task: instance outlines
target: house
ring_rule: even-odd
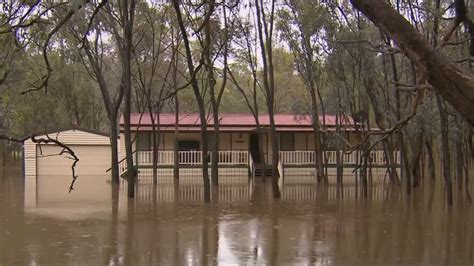
[[[152,117],[147,113],[131,113],[131,125],[134,157],[139,168],[151,168],[153,163],[153,126],[157,135],[158,154],[156,159],[158,168],[171,168],[175,163],[176,157],[180,168],[199,168],[202,163],[200,126],[200,116],[194,113],[188,114],[182,113],[178,115],[176,124],[176,114],[164,113]],[[219,114],[219,148],[218,168],[239,168],[248,169],[250,173],[259,175],[271,163],[272,153],[269,118],[267,114],[258,116],[262,137],[259,138],[254,116],[250,114]],[[278,114],[274,116],[280,151],[281,176],[284,168],[299,167],[314,168],[316,157],[314,149],[314,131],[312,125],[312,117],[305,115],[283,114]],[[337,138],[334,134],[336,130],[336,117],[331,115],[319,116],[322,131],[331,139],[343,138],[346,142],[354,144],[359,141],[361,136],[357,123],[346,117],[340,125],[341,132]],[[325,152],[325,163],[330,164],[335,164],[336,152],[330,145],[323,148]],[[384,166],[385,162],[382,151],[372,153],[373,162]],[[123,134],[123,116],[120,120],[121,149],[120,154],[123,159],[125,153],[125,146]],[[346,164],[354,165],[357,161],[356,153],[343,155]],[[213,139],[213,120],[210,115],[207,122],[210,138]],[[121,161],[121,172],[125,170],[125,160]],[[178,156],[174,154],[175,142],[178,148]],[[335,141],[327,141],[331,143]]]

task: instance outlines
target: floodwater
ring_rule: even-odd
[[[127,200],[125,183],[115,194],[108,183],[101,179],[89,198],[79,197],[75,202],[62,192],[68,187],[50,185],[46,193],[37,193],[37,206],[25,208],[25,198],[22,179],[15,170],[5,169],[0,177],[0,265],[216,265],[244,264],[353,265],[407,264],[428,265],[472,265],[474,261],[474,240],[472,207],[467,203],[464,193],[456,193],[455,204],[451,209],[446,206],[442,186],[427,182],[409,198],[400,190],[377,184],[369,189],[369,198],[364,198],[354,185],[347,185],[342,190],[335,187],[319,188],[304,178],[295,177],[281,185],[282,196],[281,200],[272,200],[269,183],[251,182],[244,176],[223,177],[219,189],[214,192],[214,203],[207,205],[202,203],[202,185],[199,178],[184,175],[178,187],[173,185],[172,178],[162,178],[156,187],[146,181],[139,184],[136,200]],[[74,193],[88,189],[79,179]],[[46,195],[48,200],[42,201],[41,195]],[[101,187],[103,194],[95,193]]]

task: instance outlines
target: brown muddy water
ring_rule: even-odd
[[[224,265],[247,264],[346,265],[414,264],[419,265],[473,265],[474,244],[472,207],[468,204],[463,193],[457,193],[454,207],[446,208],[442,185],[426,182],[409,197],[399,190],[378,184],[369,188],[369,198],[363,198],[354,185],[347,185],[341,190],[333,186],[320,188],[303,178],[299,182],[297,176],[290,182],[282,184],[282,199],[272,200],[270,185],[261,182],[249,183],[247,177],[227,177],[214,194],[214,203],[208,205],[202,204],[202,186],[197,177],[184,177],[177,187],[164,178],[155,188],[152,184],[139,184],[136,200],[127,200],[125,184],[114,194],[109,183],[99,179],[90,197],[80,197],[75,201],[63,192],[67,187],[48,187],[45,192],[37,194],[37,207],[26,207],[22,179],[17,172],[6,169],[0,177],[0,265]],[[78,180],[75,193],[87,193],[87,187]]]

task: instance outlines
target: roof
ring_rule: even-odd
[[[39,132],[35,132],[35,133],[24,136],[21,138],[23,141],[27,140],[31,138],[31,136],[36,136],[53,135],[62,132],[71,130],[76,131],[80,131],[98,135],[109,137],[109,134],[93,130],[77,127],[68,127],[70,128],[65,128],[54,130]]]
[[[248,127],[252,127],[253,130],[256,126],[255,117],[251,114],[219,114],[219,123],[220,127],[236,127],[248,129]],[[275,125],[278,127],[289,127],[296,128],[312,127],[312,118],[308,115],[284,114],[274,114]],[[179,118],[179,127],[200,127],[200,121],[199,114],[193,113],[180,113]],[[131,113],[131,126],[151,126],[152,124],[150,113]],[[175,126],[175,114],[169,113],[163,113],[159,115],[159,126]],[[336,116],[332,115],[326,115],[324,116],[319,116],[320,124],[323,124],[328,127],[334,127],[336,124]],[[270,126],[269,116],[266,114],[264,115],[259,115],[259,120],[260,126],[266,127]],[[342,124],[349,126],[354,126],[354,121],[350,118],[346,118]],[[208,115],[207,126],[213,126],[214,122],[211,115]],[[156,124],[158,124],[158,117],[156,114],[154,118]],[[123,116],[120,117],[120,125],[123,125]]]

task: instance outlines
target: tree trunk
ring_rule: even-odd
[[[272,187],[273,197],[275,198],[279,198],[281,197],[280,190],[278,185],[279,175],[278,169],[279,159],[279,141],[278,136],[276,130],[273,113],[272,109],[270,113],[269,111],[271,129],[270,127],[270,129],[272,141]]]
[[[149,113],[152,125],[152,151],[153,155],[152,162],[153,160],[152,167],[152,174],[153,184],[156,185],[157,183],[157,171],[158,153],[158,149],[157,136],[159,141],[159,136],[156,128],[155,119],[155,115],[156,115],[158,120],[159,120],[159,114],[155,114],[154,115],[153,110],[151,103],[148,107],[149,109]],[[159,126],[159,122],[158,121],[158,126]]]
[[[255,0],[255,4],[257,19],[257,23],[259,46],[262,58],[263,68],[263,81],[266,94],[266,101],[269,119],[270,121],[270,136],[272,139],[272,189],[274,198],[280,198],[281,196],[278,184],[279,145],[278,140],[279,142],[274,119],[274,97],[275,93],[274,78],[274,74],[272,52],[272,40],[273,20],[275,1],[271,0],[271,9],[269,21],[270,25],[270,30],[268,27],[265,14],[262,7],[260,5],[259,0]],[[263,30],[265,34],[264,36]]]
[[[402,158],[401,164],[402,172],[403,173],[406,180],[406,189],[407,195],[411,195],[412,187],[412,176],[410,168],[409,160],[407,156],[407,152],[404,139],[401,136],[401,134],[399,134],[400,150]]]
[[[204,199],[206,203],[210,203],[210,183],[208,169],[208,149],[209,151],[208,145],[207,122],[206,111],[203,97],[202,97],[198,82],[196,78],[196,69],[194,65],[192,53],[188,36],[181,13],[178,0],[173,0],[173,6],[176,12],[178,26],[179,26],[183,40],[183,44],[185,49],[186,61],[191,80],[190,81],[193,92],[198,105],[200,119],[201,139],[202,151],[201,155],[202,163],[203,178],[204,188]],[[210,8],[209,12],[212,12],[213,8]],[[211,3],[215,3],[212,0]],[[205,22],[209,24],[209,21]]]
[[[371,103],[373,112],[374,112],[375,122],[381,130],[385,130],[386,126],[384,122],[382,110],[380,110],[379,104],[376,96],[374,90],[374,82],[371,76],[367,80],[365,85],[367,94]],[[383,141],[384,152],[387,159],[387,169],[389,170],[390,184],[400,184],[400,180],[395,166],[394,150],[393,144],[391,140]],[[385,72],[386,76],[388,74]]]
[[[85,52],[95,77],[99,86],[110,126],[110,130],[109,135],[111,145],[112,153],[111,163],[112,179],[113,183],[119,184],[118,145],[118,128],[117,119],[119,111],[120,106],[122,102],[124,91],[123,86],[119,86],[119,90],[114,102],[112,102],[109,88],[106,83],[105,78],[102,72],[101,64],[99,62],[97,57],[92,53],[90,45],[88,41],[84,41],[84,50]]]
[[[202,122],[203,116],[205,120],[205,115],[202,111],[201,114],[201,131],[202,153],[202,170],[203,174],[204,192],[204,199],[206,203],[210,203],[211,200],[210,195],[211,191],[210,190],[210,184],[208,168],[209,153],[208,152],[208,141],[207,124],[204,119],[204,122]],[[204,110],[204,105],[203,108]]]
[[[402,173],[406,174],[405,175],[406,183],[406,189],[407,195],[411,195],[412,186],[411,181],[411,171],[410,171],[408,154],[404,138],[403,130],[399,130],[397,136],[398,140],[398,144],[400,147],[400,152],[402,157],[402,161],[400,166],[402,169]],[[396,107],[395,111],[397,120],[400,121],[402,116],[401,108],[401,104],[400,93],[396,87],[394,93],[395,95]],[[395,56],[392,52],[390,55],[393,79],[394,84],[398,84],[399,82],[397,65],[396,64]]]
[[[452,206],[453,201],[452,186],[452,181],[450,168],[451,166],[449,147],[448,125],[447,114],[440,96],[436,94],[436,99],[438,107],[441,122],[440,127],[441,125],[442,152],[443,158],[442,162],[443,166],[443,174],[445,181],[446,188],[447,194],[447,201],[449,206]]]
[[[122,7],[123,31],[123,41],[124,41],[121,53],[122,53],[121,59],[122,63],[122,79],[124,90],[124,129],[125,145],[127,166],[128,196],[133,199],[135,192],[135,183],[137,174],[135,170],[133,158],[133,150],[132,146],[130,117],[131,111],[131,93],[132,89],[131,74],[131,61],[132,39],[132,29],[135,3],[134,0],[129,4],[127,0],[123,0]]]
[[[175,115],[174,142],[174,159],[173,172],[175,181],[179,181],[179,144],[178,140],[179,134],[179,102],[177,94],[175,94]]]
[[[364,199],[368,197],[368,187],[367,176],[367,172],[368,156],[364,156],[361,169],[360,172],[361,181],[362,185]]]
[[[436,173],[435,169],[436,167],[435,165],[433,152],[431,144],[433,142],[425,141],[425,147],[428,154],[428,165],[430,172],[430,176],[433,181],[436,179]]]
[[[397,170],[396,164],[396,159],[394,155],[395,150],[391,141],[384,141],[383,144],[385,157],[387,158],[386,166],[389,171],[390,183],[393,184],[400,185],[400,179]]]
[[[219,131],[219,106],[217,98],[215,92],[216,81],[214,75],[214,70],[213,66],[211,46],[212,46],[211,39],[211,27],[210,23],[206,23],[204,28],[205,34],[205,42],[203,52],[205,59],[206,63],[207,75],[207,84],[210,94],[210,99],[213,118],[213,130],[211,148],[211,170],[212,186],[218,186],[218,159]],[[210,4],[207,12],[212,12],[213,7]]]
[[[463,173],[464,171],[463,166],[464,164],[463,145],[461,141],[456,141],[456,175],[458,187],[459,192],[460,191],[462,190],[463,178]],[[458,137],[461,139],[462,141],[462,137]]]
[[[336,181],[338,186],[341,185],[342,181],[343,169],[343,158],[341,158],[343,152],[339,144],[337,144],[336,155]],[[336,134],[340,135],[341,132],[340,127],[340,109],[336,115]]]
[[[314,141],[314,149],[316,158],[315,163],[315,168],[317,176],[317,182],[320,183],[324,180],[323,157],[322,159],[323,153],[320,134],[321,134],[317,100],[315,93],[317,92],[313,84],[310,89],[311,102],[312,108],[312,123],[314,134],[313,133]],[[322,118],[325,119],[325,117]]]
[[[219,155],[218,151],[219,139],[218,141],[219,135],[219,126],[214,125],[214,128],[212,140],[213,142],[211,146],[211,171],[212,185],[217,187],[218,185],[218,167]],[[214,119],[214,123],[218,123],[218,119]]]
[[[118,142],[117,122],[116,119],[110,121],[110,129],[109,136],[111,147],[111,167],[112,183],[115,184],[119,184],[119,169]]]
[[[423,147],[423,132],[419,132],[415,137],[414,142],[413,153],[411,163],[411,171],[413,178],[413,187],[418,187],[421,178],[420,173],[420,160]]]

